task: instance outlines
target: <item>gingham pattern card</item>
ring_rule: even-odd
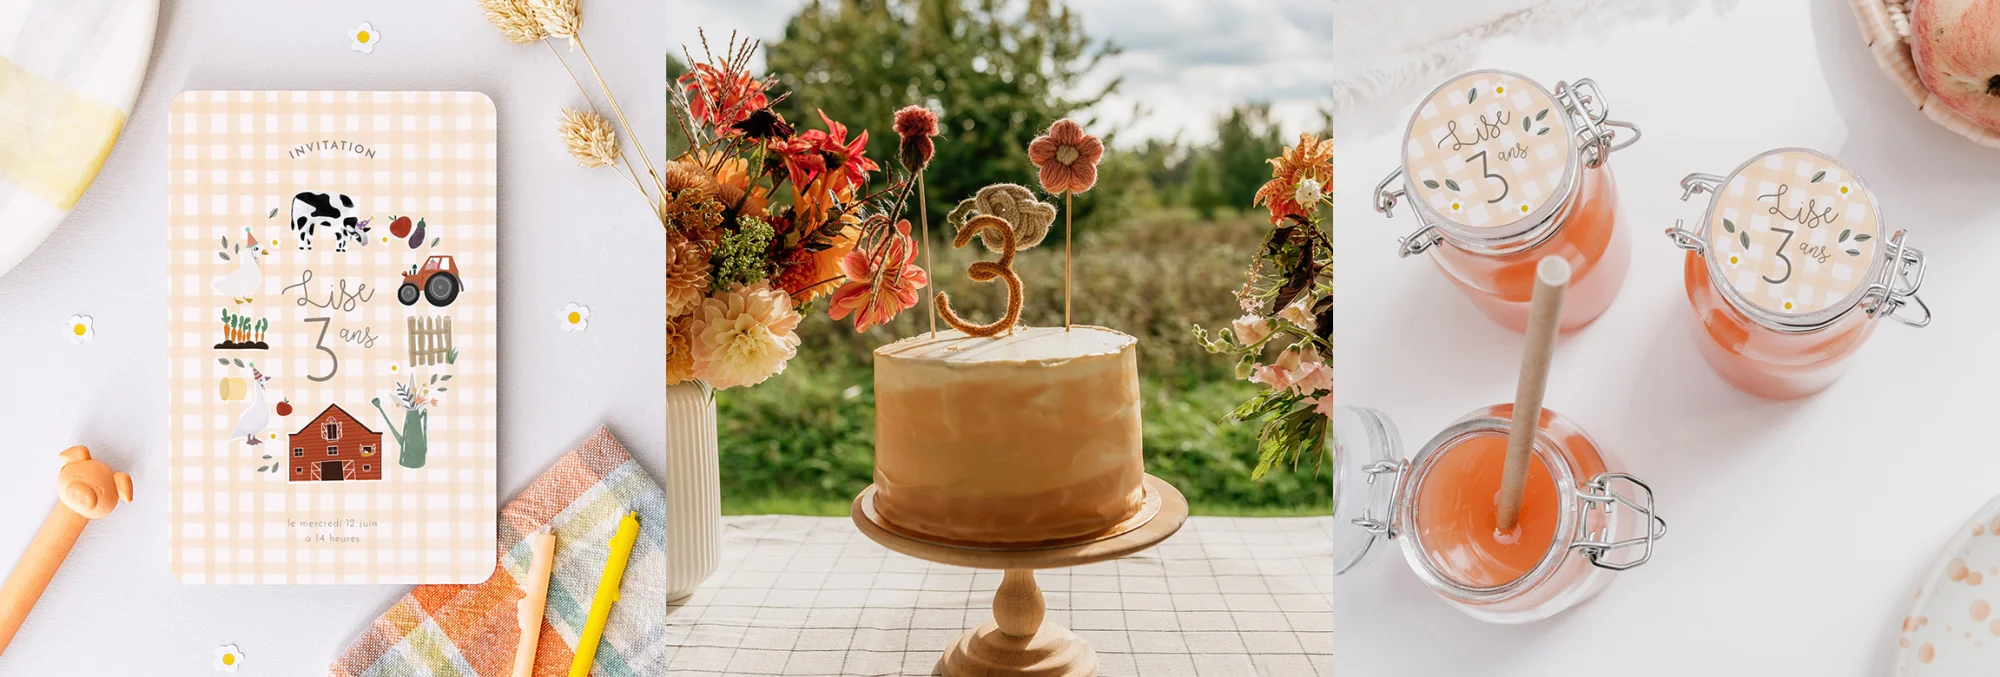
[[[1858,177],[1830,158],[1813,151],[1788,149],[1768,152],[1748,162],[1720,187],[1707,217],[1709,255],[1721,264],[1724,280],[1751,304],[1776,313],[1799,316],[1825,310],[1844,300],[1863,285],[1877,255],[1881,226],[1874,199]]]
[[[496,116],[490,98],[475,92],[330,92],[202,91],[179,95],[170,108],[168,210],[169,564],[177,579],[201,584],[377,584],[474,583],[488,578],[496,564]]]
[[[1405,173],[1416,198],[1449,223],[1471,229],[1498,229],[1510,227],[1548,207],[1561,193],[1563,181],[1576,157],[1567,115],[1546,90],[1522,76],[1500,71],[1476,71],[1459,76],[1436,89],[1417,109],[1408,128],[1404,156]]]

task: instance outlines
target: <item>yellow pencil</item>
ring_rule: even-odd
[[[572,677],[588,677],[613,604],[618,599],[620,584],[639,530],[636,512],[630,512],[621,521],[618,530],[609,543],[610,551],[593,600],[591,610],[579,641],[569,674]]]

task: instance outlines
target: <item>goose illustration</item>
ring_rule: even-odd
[[[249,405],[241,415],[226,439],[243,437],[248,445],[255,446],[262,443],[256,435],[267,427],[271,418],[271,408],[267,405],[265,386],[269,378],[252,366],[252,376],[250,380],[251,394]]]
[[[230,298],[234,302],[240,304],[250,302],[252,296],[259,292],[263,284],[264,278],[260,267],[262,250],[258,244],[252,244],[241,253],[239,265],[235,270],[223,277],[211,282],[211,289]]]

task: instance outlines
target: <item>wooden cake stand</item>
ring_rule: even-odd
[[[872,484],[856,498],[850,514],[862,534],[893,551],[935,563],[1005,571],[993,602],[994,619],[960,636],[945,653],[938,667],[944,677],[1093,677],[1098,674],[1096,653],[1083,640],[1059,624],[1044,622],[1045,606],[1043,595],[1034,578],[1034,570],[1076,566],[1121,558],[1152,547],[1177,532],[1188,515],[1188,505],[1179,491],[1165,481],[1145,475],[1146,504],[1139,515],[1102,535],[1019,547],[953,543],[912,534],[885,523],[872,508],[876,489]]]

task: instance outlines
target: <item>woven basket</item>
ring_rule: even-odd
[[[1859,22],[1862,36],[1882,70],[1913,104],[1934,122],[1983,146],[2000,148],[2000,132],[1986,129],[1953,111],[1926,89],[1918,76],[1908,43],[1896,31],[1885,0],[1849,0]]]

